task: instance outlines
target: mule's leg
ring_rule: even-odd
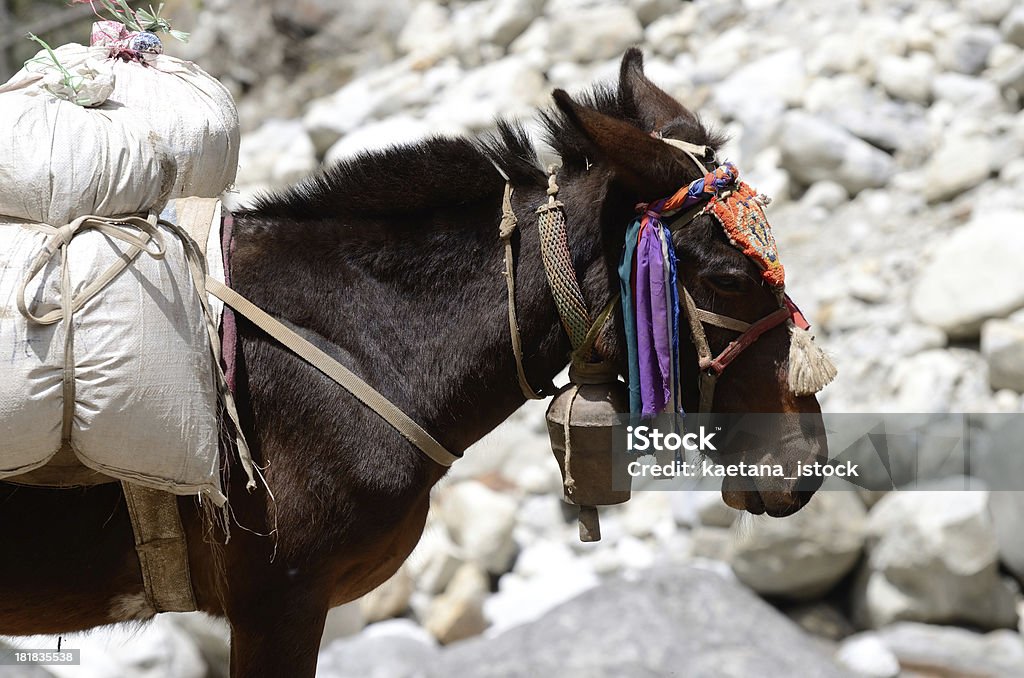
[[[260,592],[247,595],[245,602],[228,613],[231,629],[231,659],[230,674],[232,678],[276,678],[285,676],[297,678],[314,678],[319,647],[329,606],[329,596],[323,587],[306,582],[282,581],[262,587]]]

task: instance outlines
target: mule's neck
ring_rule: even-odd
[[[459,453],[499,424],[525,401],[518,382],[509,329],[503,243],[498,234],[502,184],[498,182],[493,192],[467,197],[464,203],[401,219],[391,216],[355,223],[298,223],[241,229],[237,246],[235,280],[243,287],[253,288],[254,276],[237,272],[258,267],[260,280],[250,292],[271,312],[318,334],[341,349],[342,360],[428,430],[451,451]],[[540,252],[535,209],[548,199],[540,186],[518,186],[511,199],[519,222],[514,238],[516,303],[527,379],[536,388],[548,383],[567,363],[570,346],[549,291]],[[601,271],[599,219],[587,176],[575,181],[565,177],[560,195],[569,212],[570,247],[575,268],[589,278],[592,271]],[[277,230],[272,257],[261,239]],[[361,236],[333,241],[340,231],[361,231]],[[589,285],[608,290],[599,272]],[[275,292],[268,285],[276,276],[282,289]],[[295,239],[324,247],[300,247]]]

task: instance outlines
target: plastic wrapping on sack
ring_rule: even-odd
[[[75,398],[70,441],[77,456],[85,465],[107,475],[180,494],[202,493],[218,504],[224,502],[219,475],[217,396],[206,324],[179,239],[164,226],[158,226],[166,253],[161,259],[144,253],[73,314],[73,345],[75,372]],[[43,465],[60,449],[62,436],[65,321],[43,326],[27,321],[15,306],[18,287],[49,235],[28,224],[0,223],[0,432],[0,478],[11,477]],[[92,229],[78,233],[67,248],[73,295],[79,292],[117,259],[128,247]],[[25,299],[37,314],[60,307],[60,263],[57,255],[28,286]]]
[[[153,55],[143,63],[108,58],[109,48],[101,46],[89,47],[77,44],[67,44],[54,50],[62,65],[71,71],[88,61],[100,60],[114,74],[114,91],[102,108],[114,115],[123,110],[141,117],[166,145],[177,164],[177,177],[168,197],[217,197],[234,182],[237,169],[240,133],[237,110],[229,92],[222,84],[195,64],[166,55]],[[10,80],[3,89],[21,91],[38,86],[46,70],[42,51]],[[0,214],[6,213],[0,201]],[[0,109],[8,105],[0,101]]]

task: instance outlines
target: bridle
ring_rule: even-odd
[[[679,279],[678,286],[681,311],[687,319],[693,344],[697,352],[699,373],[699,412],[710,412],[713,405],[715,387],[724,370],[764,334],[790,320],[803,323],[802,316],[784,293],[777,294],[780,307],[752,323],[698,308],[691,294]],[[583,296],[568,258],[552,256],[543,246],[549,239],[542,232],[542,252],[551,290],[560,316],[573,344],[571,371],[592,373],[599,372],[607,377],[614,372],[605,357],[599,355],[595,344],[619,299],[615,296],[593,322],[589,320],[585,306],[580,309]],[[515,309],[514,286],[514,268],[510,240],[517,224],[511,204],[512,188],[507,176],[499,233],[505,245],[505,275],[507,284],[510,332],[520,387],[526,399],[542,399],[548,388],[536,392],[526,379]],[[704,324],[740,333],[737,337],[716,355],[711,351]],[[698,158],[706,155],[707,148],[672,139],[661,139],[682,150],[705,175],[708,169]],[[542,220],[545,213],[554,213],[562,208],[555,199],[558,189],[555,179],[557,169],[552,166],[549,170],[548,204],[536,209]],[[678,231],[706,212],[706,204],[690,208],[669,225],[670,232]],[[566,295],[556,282],[570,280],[575,287],[572,307],[562,300]],[[588,329],[585,342],[578,341],[573,335],[584,321]],[[557,236],[564,239],[553,248],[568,251],[564,231]],[[564,214],[560,220],[564,228]]]

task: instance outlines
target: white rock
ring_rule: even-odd
[[[989,369],[989,383],[993,389],[1010,389],[1024,394],[1024,323],[1002,320],[988,320],[981,327],[981,351],[987,361]]]
[[[936,349],[923,351],[896,363],[886,380],[893,393],[892,401],[885,404],[885,411],[909,413],[948,411],[953,405],[956,387],[968,367],[949,351]]]
[[[731,578],[736,578],[734,574],[727,564],[731,558],[731,551],[733,538],[729,529],[716,527],[701,526],[691,531],[692,541],[691,552],[694,557],[712,560],[721,562],[729,572]]]
[[[476,481],[464,481],[443,489],[439,497],[439,515],[454,543],[458,546],[463,557],[479,564],[489,571],[500,574],[507,569],[515,552],[515,545],[511,538],[515,524],[517,504],[513,498],[497,492]]]
[[[680,2],[677,0],[629,0],[630,5],[643,25],[646,26],[664,17],[680,13]]]
[[[853,609],[858,622],[877,629],[900,619],[941,623],[966,621],[987,629],[1014,625],[1016,621],[1015,599],[1000,577],[996,538],[988,511],[988,491],[917,491],[889,493],[874,506],[868,518],[868,557],[859,576]]]
[[[822,119],[797,111],[790,111],[785,115],[780,133],[780,146],[782,150],[782,166],[793,177],[806,184],[824,180],[833,180],[854,194],[866,188],[884,186],[894,170],[892,157],[850,134],[841,128]]]
[[[398,37],[397,45],[401,53],[411,54],[416,59],[434,61],[454,53],[456,46],[456,37],[452,30],[452,24],[449,10],[432,0],[420,0],[409,15],[405,26]]]
[[[494,636],[511,627],[535,620],[549,610],[597,585],[599,581],[590,562],[578,559],[573,561],[572,566],[548,571],[539,576],[526,579],[513,573],[504,575],[499,581],[498,592],[488,597],[484,603],[484,614],[490,625],[485,635]]]
[[[1024,675],[1024,641],[1017,632],[1006,630],[998,630],[983,634],[964,629],[907,622],[900,622],[880,631],[876,634],[904,666],[914,667],[914,673],[937,676],[1015,676]]]
[[[433,594],[442,592],[461,565],[465,562],[448,536],[443,526],[436,522],[428,522],[420,541],[408,559],[405,566],[414,582],[417,589]]]
[[[481,38],[502,47],[508,47],[530,24],[541,12],[545,0],[499,0],[491,11],[487,13],[479,28]]]
[[[850,197],[846,189],[841,185],[833,181],[824,180],[813,183],[807,190],[801,198],[800,203],[810,208],[819,207],[830,210],[838,207],[849,201]]]
[[[335,640],[351,636],[361,631],[365,627],[366,622],[362,615],[360,601],[353,601],[329,610],[320,643],[321,650]],[[229,641],[230,634],[229,630],[225,638],[225,645]]]
[[[831,75],[841,73],[850,73],[856,70],[864,56],[862,43],[856,35],[842,33],[834,33],[815,45],[807,60],[809,70],[816,75]]]
[[[935,73],[935,62],[932,56],[923,52],[914,52],[909,57],[885,56],[879,60],[876,71],[876,79],[890,95],[909,101],[926,104],[930,101],[932,88],[931,83]]]
[[[532,114],[536,106],[546,102],[547,90],[544,76],[525,57],[513,55],[473,70],[438,94],[437,101],[428,111],[426,116],[427,122],[437,126],[452,125],[472,131],[477,131],[490,128],[498,116],[520,117]]]
[[[807,81],[804,65],[804,56],[799,48],[791,48],[777,52],[745,65],[726,77],[713,91],[714,102],[725,115],[745,123],[778,117],[788,106],[801,101]]]
[[[842,664],[859,675],[868,678],[897,678],[900,673],[900,664],[897,658],[881,640],[876,633],[864,632],[848,637],[841,642],[836,653],[836,659]]]
[[[360,610],[367,623],[373,623],[402,615],[409,608],[409,601],[413,591],[413,581],[403,566],[390,578],[375,589],[362,597],[360,603]]]
[[[977,115],[992,115],[997,114],[1005,109],[1005,103],[997,85],[988,80],[957,73],[944,73],[936,76],[932,82],[933,88],[933,94],[936,100],[950,101],[960,112],[971,112]]]
[[[555,11],[549,14],[546,35],[535,34],[531,39],[543,38],[543,42],[533,45],[544,50],[550,62],[566,60],[581,62],[589,62],[620,57],[627,48],[643,39],[643,27],[632,9],[626,6],[610,4],[580,7],[574,10]],[[513,51],[523,50],[524,45],[513,45]],[[532,26],[520,39],[534,30]]]
[[[658,531],[659,526],[665,523],[673,524],[670,493],[658,491],[635,492],[630,500],[625,504],[622,510],[622,520],[624,529],[632,536],[640,538],[648,537]]]
[[[861,501],[852,493],[843,491],[821,491],[798,513],[788,517],[759,523],[751,529],[739,525],[733,527],[730,563],[738,579],[759,593],[801,599],[817,597],[828,591],[853,568],[860,557],[865,537],[865,510]]]
[[[995,28],[984,26],[965,26],[954,31],[937,45],[936,53],[939,64],[948,69],[961,73],[972,75],[979,73],[985,67],[989,51],[1003,39]]]
[[[925,168],[925,196],[931,203],[950,199],[982,182],[989,177],[991,171],[992,157],[994,150],[990,141],[983,137],[948,136]]]
[[[487,575],[480,567],[472,563],[467,563],[460,568],[443,594],[435,598],[431,603],[423,625],[443,645],[481,634],[488,625],[483,613],[483,602],[489,590],[489,583]]]
[[[695,4],[686,4],[676,12],[661,16],[649,24],[645,31],[645,42],[658,54],[668,56],[678,55],[685,52],[687,48],[689,37],[699,23],[699,13]]]
[[[384,149],[420,141],[438,131],[435,127],[411,116],[401,114],[362,126],[347,134],[329,148],[324,157],[324,164],[329,165],[345,159],[350,159],[362,152]],[[458,133],[458,129],[451,129],[452,133]]]
[[[293,120],[269,120],[257,130],[242,136],[239,151],[239,167],[235,183],[240,186],[258,184],[281,186],[293,183],[313,172],[318,166],[314,145],[300,122]]]
[[[1001,561],[1020,581],[1024,581],[1024,540],[1020,528],[1020,518],[1024,513],[1024,492],[1016,491],[996,491],[991,493],[989,507],[996,533]],[[997,481],[1012,487],[1018,487],[1023,466],[1016,456],[1003,460],[993,471],[1004,471],[1004,476]],[[1015,433],[1011,428],[1010,435]]]
[[[1000,25],[1000,30],[1006,42],[1024,48],[1024,6],[1018,5],[1006,15]]]
[[[570,567],[576,558],[573,552],[564,542],[545,539],[525,545],[517,558],[513,571],[518,575],[527,579],[542,575],[552,570]]]
[[[1020,262],[1024,260],[1024,240],[1006,235],[1016,232],[1024,221],[1024,211],[977,212],[973,219],[942,242],[918,279],[911,296],[911,311],[921,322],[939,327],[949,335],[957,338],[977,336],[982,322],[987,319],[1003,317],[1024,305],[1024,278],[1021,274]]]

